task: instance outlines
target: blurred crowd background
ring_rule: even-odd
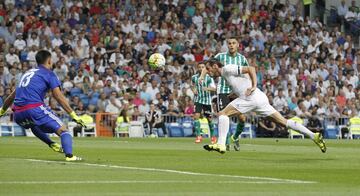
[[[358,0],[348,4],[344,1],[334,14],[332,26],[325,25],[322,16],[311,18],[305,15],[303,0],[294,4],[287,0],[262,1],[240,0],[223,1],[219,0],[159,0],[81,0],[4,0],[0,5],[0,105],[14,88],[25,71],[36,66],[35,55],[39,49],[51,50],[54,66],[54,71],[62,82],[62,88],[72,106],[79,114],[102,112],[119,113],[124,110],[131,116],[145,115],[150,110],[150,103],[154,103],[161,112],[172,116],[191,115],[194,111],[194,92],[192,91],[190,78],[195,72],[195,65],[202,60],[206,60],[220,52],[227,52],[226,38],[236,36],[240,44],[239,52],[247,57],[249,63],[257,68],[258,87],[266,93],[272,105],[284,114],[294,113],[301,117],[308,118],[312,116],[333,118],[358,116],[360,109],[359,89],[360,53],[358,44],[360,13]],[[149,69],[146,59],[154,52],[163,53],[166,59],[165,70],[157,71]],[[48,98],[46,101],[55,112],[62,113],[55,100]]]

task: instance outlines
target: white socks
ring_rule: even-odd
[[[227,134],[229,130],[229,117],[225,115],[220,115],[219,118],[219,123],[218,127],[219,135],[217,144],[225,146]]]
[[[308,136],[312,139],[314,139],[314,133],[312,132],[304,126],[292,120],[287,120],[287,127],[299,132]]]

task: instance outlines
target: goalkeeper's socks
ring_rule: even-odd
[[[194,123],[194,127],[196,136],[198,136],[202,133],[200,133],[201,131],[200,124],[199,120],[195,120]]]
[[[70,157],[72,157],[72,138],[69,132],[65,131],[60,134],[62,147],[64,151],[64,153],[66,156],[71,155]]]
[[[51,140],[47,134],[43,132],[39,129],[35,127],[31,128],[31,130],[35,136],[45,143],[50,146],[52,143],[56,143],[55,142]]]
[[[236,131],[234,135],[235,140],[236,139],[239,138],[239,137],[242,132],[244,127],[244,123],[243,122],[239,122],[237,125]]]

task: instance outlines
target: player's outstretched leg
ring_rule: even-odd
[[[321,133],[314,133],[301,124],[298,123],[292,120],[288,120],[283,117],[279,112],[276,112],[270,116],[274,121],[288,128],[290,128],[303,134],[308,136],[313,140],[315,144],[319,146],[320,150],[324,153],[326,152],[326,146],[322,136]]]
[[[218,140],[216,144],[206,145],[204,147],[205,150],[212,151],[216,151],[222,153],[222,154],[225,153],[226,149],[225,142],[226,144],[226,138],[229,130],[230,122],[229,116],[231,116],[239,113],[237,110],[237,109],[230,105],[228,105],[228,106],[218,113],[219,117],[218,121],[219,123],[219,135]]]
[[[68,131],[64,129],[66,128],[63,125],[57,132],[61,139],[61,143],[65,154],[65,160],[68,161],[80,161],[83,159],[72,154],[72,137]]]
[[[57,143],[51,140],[47,134],[41,131],[39,127],[35,126],[36,127],[32,127],[31,130],[35,136],[48,145],[52,150],[56,152],[63,153],[63,150],[61,146]]]
[[[225,141],[226,143],[226,138],[228,133],[229,125],[229,117],[225,115],[220,115],[219,118],[219,134],[218,141],[216,144],[206,145],[204,147],[205,150],[212,151],[216,151],[222,154],[224,154],[226,150]]]

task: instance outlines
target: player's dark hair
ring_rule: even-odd
[[[238,37],[236,36],[231,36],[226,40],[233,39],[234,39],[239,42],[238,39]]]
[[[219,60],[215,58],[210,58],[212,59],[208,60],[208,62],[212,67],[213,64],[217,64],[218,66],[218,67],[222,68],[224,66]]]
[[[45,62],[49,59],[47,58],[51,58],[51,53],[49,51],[45,50],[39,50],[41,51],[37,52],[35,57],[36,59],[37,64],[45,64]]]

